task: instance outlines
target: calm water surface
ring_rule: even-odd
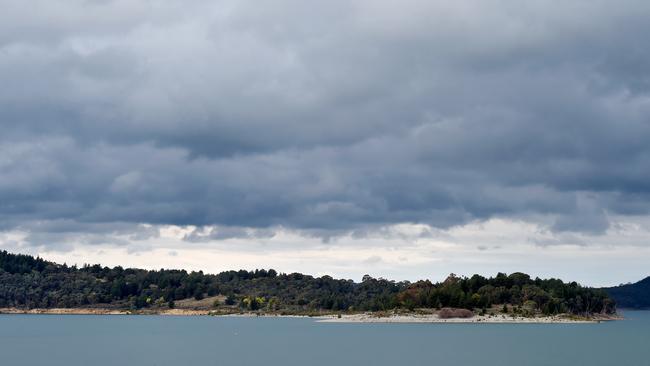
[[[545,325],[507,324],[362,324],[318,323],[310,319],[131,316],[0,315],[0,366],[136,365],[140,366],[223,365],[317,365],[470,365],[493,366],[519,365],[538,366],[584,365],[595,366],[650,366],[650,312],[625,312],[626,320],[597,324],[549,324]]]

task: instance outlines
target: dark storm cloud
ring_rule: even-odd
[[[408,2],[338,1],[317,4],[289,0],[265,4],[244,1],[192,2],[69,1],[63,4],[36,1],[33,8],[8,4],[0,19],[0,219],[4,229],[28,227],[43,234],[57,230],[34,229],[33,222],[70,223],[81,226],[150,223],[223,227],[215,238],[250,234],[245,228],[280,226],[307,230],[322,235],[390,223],[419,222],[441,228],[492,217],[535,219],[544,216],[553,230],[601,233],[609,227],[608,214],[648,215],[650,191],[650,78],[650,52],[642,35],[650,33],[650,5],[642,0],[617,3],[603,1],[523,4],[515,1]]]

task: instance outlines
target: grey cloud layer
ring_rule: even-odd
[[[322,233],[359,229],[369,225],[419,221],[439,228],[496,216],[544,220],[556,230],[601,233],[609,226],[607,214],[648,215],[650,184],[650,52],[643,35],[650,33],[650,4],[644,1],[567,1],[562,3],[502,1],[413,2],[337,1],[316,4],[299,1],[255,2],[241,1],[195,2],[69,1],[62,4],[35,0],[30,8],[9,0],[0,18],[0,220],[5,229],[20,227],[37,230],[40,222],[63,220],[80,226],[141,223],[262,228],[277,225]]]

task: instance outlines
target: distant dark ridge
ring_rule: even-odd
[[[619,308],[640,309],[650,309],[650,276],[636,283],[623,285],[604,289],[616,302]]]

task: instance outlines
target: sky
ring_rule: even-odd
[[[450,273],[465,275],[520,271],[543,277],[556,277],[598,287],[633,282],[650,275],[650,48],[650,2],[643,0],[602,1],[432,0],[334,0],[330,1],[166,0],[0,0],[0,215],[0,249],[37,255],[60,262],[201,270],[212,273],[232,269],[271,268],[359,280],[365,274],[399,280],[443,279]]]

